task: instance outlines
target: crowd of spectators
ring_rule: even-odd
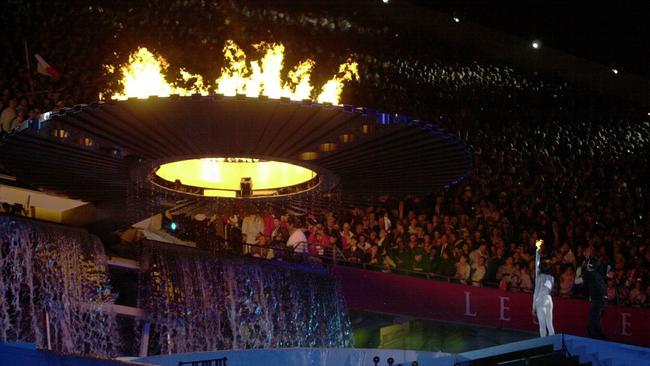
[[[406,35],[373,20],[314,10],[244,6],[235,1],[177,0],[162,6],[160,1],[86,2],[61,3],[9,0],[0,16],[0,124],[3,132],[40,113],[96,100],[100,92],[117,88],[115,76],[106,74],[102,65],[123,63],[131,51],[142,44],[165,56],[173,69],[182,65],[213,80],[218,75],[222,43],[230,37],[242,45],[278,40],[286,44],[288,62],[307,57],[317,60],[316,85],[339,62],[351,54],[360,62],[361,81],[346,88],[344,100],[431,121],[461,136],[473,152],[474,162],[466,178],[448,191],[422,196],[389,196],[368,198],[368,205],[346,204],[341,209],[313,210],[297,222],[280,214],[257,234],[243,230],[243,242],[268,246],[269,250],[243,249],[246,254],[276,258],[300,225],[308,245],[298,245],[299,250],[327,256],[335,246],[347,261],[384,270],[415,272],[477,286],[491,285],[514,291],[530,291],[534,282],[534,242],[538,238],[545,240],[544,255],[552,264],[559,296],[583,295],[582,273],[586,258],[596,252],[609,262],[614,273],[608,287],[610,301],[633,306],[650,306],[650,207],[648,203],[647,165],[650,154],[650,125],[643,120],[645,116],[633,102],[607,97],[549,75],[518,71],[515,65],[503,65],[466,58],[467,52],[448,52],[440,47],[402,42]],[[63,76],[57,81],[35,72],[32,54],[41,53]],[[240,221],[209,218],[210,230],[200,230],[199,239],[210,237],[221,225],[243,226],[244,212]],[[33,64],[27,68],[26,51]]]

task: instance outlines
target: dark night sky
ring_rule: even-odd
[[[611,1],[586,3],[578,1],[497,1],[454,1],[412,0],[410,2],[455,15],[462,19],[468,19],[475,23],[527,39],[539,38],[545,47],[552,47],[606,65],[610,65],[622,71],[648,76],[648,57],[649,13],[643,5],[644,1]],[[395,0],[392,5],[399,6],[399,0]]]

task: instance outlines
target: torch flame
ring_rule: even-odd
[[[185,96],[197,93],[207,96],[211,90],[227,96],[244,94],[250,97],[266,96],[273,99],[284,97],[294,100],[312,99],[314,87],[311,83],[311,73],[316,63],[309,59],[302,61],[287,73],[287,81],[283,81],[284,55],[285,48],[282,44],[262,42],[252,46],[263,55],[261,59],[248,62],[246,53],[232,40],[227,40],[223,49],[225,64],[212,89],[206,85],[202,76],[180,69],[181,77],[187,88],[168,82],[163,74],[169,68],[165,58],[153,54],[145,48],[140,48],[129,56],[129,63],[120,68],[122,76],[120,83],[124,91],[112,95],[111,98],[122,100],[132,97],[143,98],[153,95],[164,97],[173,94]],[[337,74],[325,83],[317,97],[317,102],[338,105],[345,81],[359,80],[357,63],[349,60],[340,66]],[[105,66],[110,73],[115,69],[111,66]]]

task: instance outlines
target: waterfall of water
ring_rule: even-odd
[[[46,318],[48,319],[51,348],[60,352],[102,356],[113,356],[119,348],[115,316],[102,309],[115,301],[109,285],[106,261],[102,245],[99,239],[81,230],[14,217],[0,215],[0,340],[35,342],[39,348],[48,348]]]
[[[203,253],[166,248],[151,244],[145,252],[143,260],[149,266],[141,274],[142,297],[140,306],[146,310],[152,325],[150,354],[161,354],[232,349],[290,347],[351,347],[351,328],[346,309],[334,278],[323,271],[315,272],[293,269],[266,262],[242,258],[226,258],[210,256]]]

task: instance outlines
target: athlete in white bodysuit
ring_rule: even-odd
[[[540,335],[542,337],[549,335],[554,335],[553,320],[553,303],[551,293],[555,279],[550,275],[548,265],[543,265],[544,269],[540,269],[542,239],[536,242],[536,253],[535,264],[536,270],[535,287],[533,301],[533,315],[536,315],[539,323]]]

